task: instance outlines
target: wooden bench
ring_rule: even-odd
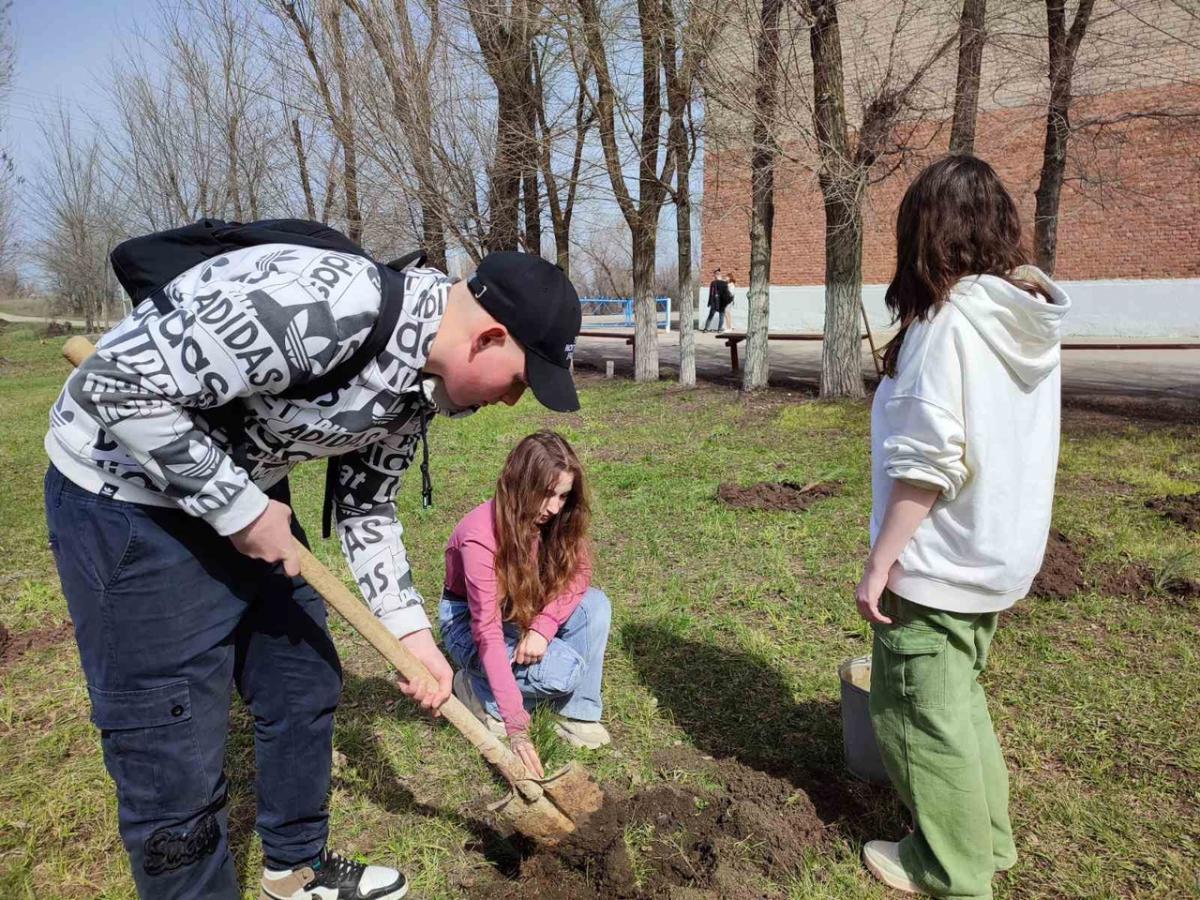
[[[731,366],[734,373],[739,372],[739,365],[738,344],[747,339],[747,334],[743,332],[724,332],[717,335],[723,339],[730,350]],[[821,332],[802,333],[768,332],[768,341],[778,340],[789,341],[822,341],[825,337]],[[863,333],[859,339],[869,339],[870,335]]]
[[[635,362],[636,358],[635,336],[631,334],[606,330],[583,330],[578,333],[578,337],[597,338],[622,339],[625,341],[626,345],[631,347],[631,353]]]

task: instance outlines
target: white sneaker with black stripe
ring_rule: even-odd
[[[387,867],[357,863],[325,849],[313,864],[285,870],[263,869],[260,900],[398,900],[408,893],[408,885],[405,876],[397,870]]]

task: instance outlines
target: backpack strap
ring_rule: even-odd
[[[346,386],[359,374],[381,353],[394,333],[403,309],[405,278],[403,274],[389,265],[376,264],[379,272],[381,297],[380,311],[370,331],[360,346],[342,362],[318,376],[279,393],[283,398],[310,401]]]

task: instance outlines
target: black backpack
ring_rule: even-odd
[[[385,347],[397,324],[403,307],[404,281],[403,270],[411,264],[423,265],[427,256],[420,250],[385,264],[375,261],[363,248],[338,231],[321,223],[298,219],[277,219],[240,223],[207,218],[192,224],[132,238],[119,244],[109,255],[115,275],[135,306],[148,299],[164,314],[174,309],[165,289],[172,280],[200,263],[243,248],[274,243],[297,245],[361,256],[373,262],[379,270],[381,289],[380,313],[362,345],[353,354],[326,373],[280,392],[280,397],[310,401],[348,385]],[[227,413],[219,419],[235,448],[244,442],[240,404],[226,404]],[[323,536],[329,538],[336,470],[332,457],[328,463],[323,518]],[[427,445],[422,466],[424,504],[432,504]],[[423,415],[422,438],[426,422]]]

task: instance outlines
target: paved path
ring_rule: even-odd
[[[1063,355],[1064,393],[1070,395],[1129,395],[1200,400],[1200,341],[1195,348],[1181,350],[1064,350]],[[772,384],[815,388],[819,381],[821,346],[819,342],[777,342],[769,343]],[[631,350],[623,341],[603,338],[580,338],[575,359],[583,364],[603,370],[607,359],[614,360],[617,374],[629,377],[632,373]],[[697,372],[702,379],[734,384],[741,380],[731,374],[729,352],[723,341],[715,335],[697,334]],[[665,368],[678,369],[678,333],[660,333],[660,361]],[[863,372],[873,379],[874,371],[864,342]],[[739,354],[744,362],[745,343],[739,346]]]
[[[1068,350],[1063,352],[1064,393],[1070,395],[1129,395],[1200,400],[1200,341],[1195,348],[1184,350]],[[771,342],[769,346],[772,384],[815,388],[819,381],[821,346],[820,342]],[[632,375],[631,349],[621,340],[602,338],[580,338],[575,358],[581,363],[603,370],[607,359],[614,359],[616,372],[626,378]],[[697,333],[697,373],[702,379],[733,384],[741,382],[731,374],[729,352],[723,341],[715,335]],[[665,367],[678,368],[678,334],[660,332],[660,361]],[[47,319],[0,312],[0,318],[15,323],[45,323]],[[873,368],[865,343],[863,360],[864,372],[873,379]],[[83,328],[82,320],[69,320],[73,326]],[[738,347],[744,362],[745,342]],[[624,337],[628,332],[613,330],[614,335]],[[1131,339],[1111,339],[1128,343]],[[881,344],[886,338],[876,337]]]

